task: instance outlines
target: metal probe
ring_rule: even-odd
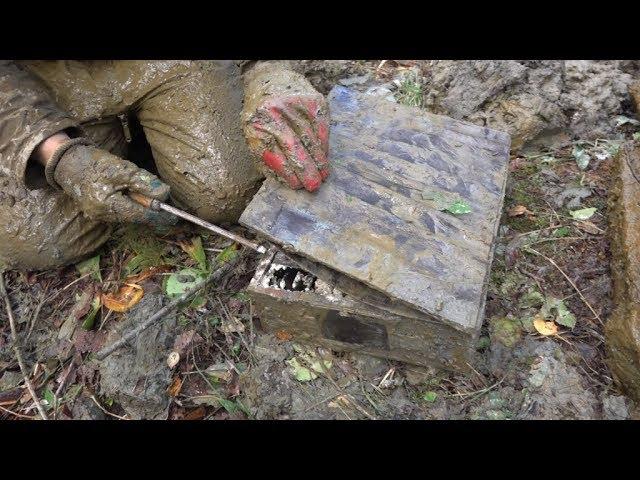
[[[128,195],[131,199],[143,206],[152,210],[157,211],[163,210],[183,219],[191,222],[204,228],[244,245],[260,253],[266,253],[266,248],[250,241],[233,233],[219,227],[181,210],[159,201],[138,193],[133,192],[129,192]]]

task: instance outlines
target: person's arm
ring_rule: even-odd
[[[67,137],[65,130],[77,128],[77,123],[72,117],[57,106],[51,98],[46,88],[35,76],[12,61],[0,60],[0,171],[4,174],[12,177],[20,183],[28,187],[33,187],[35,182],[30,181],[40,174],[41,178],[43,171],[41,167],[46,155],[58,142]]]
[[[57,106],[46,89],[37,78],[11,61],[0,61],[0,172],[10,176],[28,188],[47,186],[62,191],[73,198],[86,215],[92,219],[107,222],[131,222],[154,224],[169,224],[175,221],[172,217],[142,207],[127,196],[127,192],[135,192],[164,201],[169,193],[169,187],[160,181],[157,177],[129,162],[92,145],[90,141],[81,137],[76,121],[68,114]]]
[[[323,95],[316,91],[304,76],[294,71],[289,61],[246,61],[240,65],[243,72],[245,91],[242,119],[246,138],[250,148],[262,161],[267,170],[273,172],[293,189],[304,188],[309,191],[315,191],[329,175],[328,153],[329,119],[328,105]]]

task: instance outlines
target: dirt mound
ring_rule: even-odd
[[[428,62],[422,67],[425,77],[425,106],[434,112],[509,132],[512,137],[512,147],[517,148],[540,137],[549,137],[564,131],[573,137],[582,139],[609,138],[619,135],[616,125],[616,115],[631,113],[628,88],[633,78],[629,72],[637,71],[636,63],[613,61],[449,61],[441,60]]]

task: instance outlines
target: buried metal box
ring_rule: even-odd
[[[467,369],[481,328],[494,243],[504,198],[510,139],[506,134],[389,102],[336,86],[329,96],[332,120],[330,140],[331,175],[317,192],[293,191],[273,180],[267,180],[244,212],[239,222],[275,244],[263,259],[249,288],[258,316],[269,331],[285,331],[298,340],[319,343],[337,350],[354,350],[413,363],[455,369]]]

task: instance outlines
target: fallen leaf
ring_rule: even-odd
[[[570,232],[570,228],[566,226],[563,226],[553,231],[552,235],[555,237],[564,237],[568,236]]]
[[[172,270],[172,267],[168,265],[161,266],[151,267],[145,270],[139,274],[128,277],[125,279],[125,283],[129,283],[138,284],[148,278],[161,273],[165,273]]]
[[[173,368],[178,364],[180,360],[180,356],[178,352],[174,351],[168,355],[167,359],[167,363],[168,367],[172,369]]]
[[[422,397],[426,402],[432,403],[436,401],[437,397],[437,393],[432,391],[428,391],[427,393],[426,391]]]
[[[175,339],[173,347],[173,351],[177,353],[182,357],[187,357],[193,347],[203,342],[203,338],[194,330],[189,330],[183,333],[182,333]]]
[[[292,334],[287,331],[283,330],[280,330],[275,333],[275,335],[279,340],[284,341],[289,341],[293,338]]]
[[[309,369],[301,364],[295,357],[285,362],[290,366],[290,371],[291,371],[295,379],[300,382],[305,382],[310,381],[318,377],[317,375]]]
[[[511,217],[520,216],[525,214],[530,215],[534,215],[534,213],[526,208],[524,205],[518,205],[511,207],[508,211],[508,216]]]
[[[199,420],[203,419],[206,413],[206,409],[202,406],[199,406],[198,408],[191,410],[185,414],[184,413],[183,419],[186,420]]]
[[[577,145],[573,149],[572,154],[575,159],[578,166],[581,170],[585,170],[588,166],[591,159],[590,155],[585,151],[585,149]]]
[[[603,231],[594,224],[592,222],[586,221],[577,221],[579,222],[575,222],[575,225],[581,230],[591,234],[596,235],[603,233]]]
[[[639,124],[638,120],[622,115],[619,115],[615,117],[616,124],[616,128],[626,124],[637,125]]]
[[[101,300],[101,296],[96,293],[91,304],[91,309],[85,318],[82,324],[82,328],[86,330],[92,330],[95,320],[97,314],[100,309],[102,303]]]
[[[169,387],[168,386],[167,392],[171,397],[175,397],[179,394],[182,387],[183,382],[181,378],[177,375],[175,378]]]
[[[215,364],[208,367],[204,372],[206,374],[217,379],[219,379],[227,383],[231,381],[233,376],[231,372],[229,371],[229,367],[225,364]]]
[[[128,311],[142,299],[144,295],[144,291],[142,287],[133,283],[125,283],[117,292],[102,295],[103,304],[110,310],[122,313]]]
[[[590,207],[592,208],[586,208],[578,210],[570,211],[570,215],[576,220],[586,220],[592,217],[596,211],[598,209],[594,207]]]
[[[91,274],[91,277],[100,282],[102,282],[102,279],[100,269],[100,254],[81,262],[76,264],[76,268],[81,275]]]
[[[240,333],[245,331],[245,325],[235,316],[232,315],[222,320],[222,325],[218,328],[221,332],[226,334],[233,333]]]
[[[548,319],[550,318],[554,320],[557,324],[565,326],[569,328],[573,328],[576,322],[576,318],[570,311],[563,300],[549,296],[540,311],[541,316]]]
[[[236,257],[238,253],[237,245],[234,243],[226,248],[216,256],[216,263],[221,264],[229,261]]]
[[[174,298],[183,294],[187,291],[193,288],[206,278],[206,274],[199,270],[191,268],[187,268],[171,274],[167,279],[165,286],[165,292],[169,297]]]
[[[554,322],[546,321],[541,316],[537,316],[533,322],[534,327],[538,333],[545,336],[554,335],[558,333],[558,328]]]
[[[301,382],[304,382],[316,379],[318,375],[323,373],[327,370],[331,369],[333,364],[332,360],[320,359],[313,349],[307,348],[294,344],[294,349],[299,355],[288,360],[286,362],[290,367],[290,371],[296,379]]]
[[[199,267],[203,271],[208,271],[207,261],[206,254],[203,247],[201,237],[197,236],[190,241],[182,241],[178,242],[179,246],[193,259],[196,261]]]
[[[469,205],[460,200],[455,202],[446,208],[444,210],[452,214],[457,215],[467,214],[472,211]]]

